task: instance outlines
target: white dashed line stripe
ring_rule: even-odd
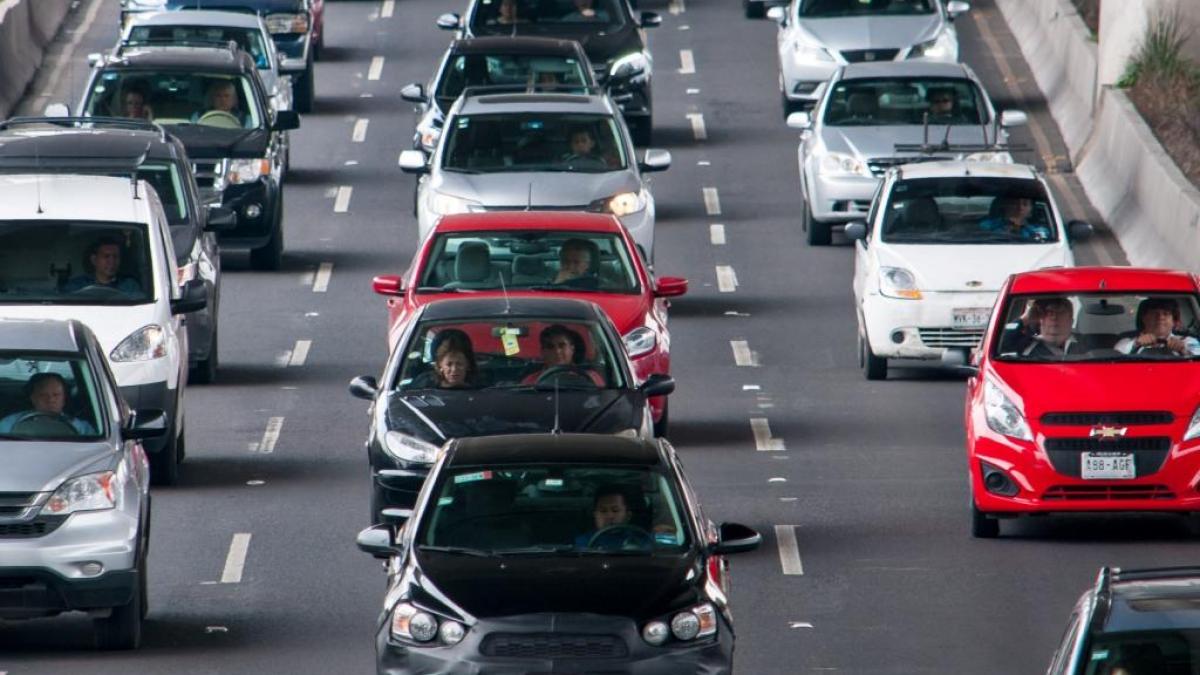
[[[233,535],[220,582],[224,584],[233,584],[241,582],[251,537],[251,533],[237,533]]]
[[[752,367],[758,365],[756,356],[750,349],[747,341],[743,340],[731,340],[730,343],[734,356],[735,364],[740,367]]]
[[[301,339],[296,341],[295,346],[292,351],[287,365],[293,367],[303,366],[305,363],[312,344],[312,340],[305,340]]]
[[[668,10],[670,14],[675,15],[681,14],[686,12],[686,6],[684,0],[671,0],[669,4]]]
[[[383,56],[377,56],[373,57],[368,70],[368,80],[372,81],[376,81],[380,80],[385,60]]]
[[[803,575],[804,572],[795,531],[795,526],[791,525],[774,525],[782,570],[784,575]]]
[[[336,194],[334,208],[334,213],[347,213],[353,191],[352,186],[339,186]]]
[[[751,418],[750,423],[757,451],[782,451],[786,450],[783,439],[776,438],[772,437],[768,420],[765,418]]]
[[[277,443],[285,417],[281,416],[269,418],[262,439],[256,447],[254,451],[262,454],[272,454]]]
[[[727,242],[726,237],[725,226],[722,224],[710,224],[710,240],[713,245],[725,245]]]
[[[680,52],[680,58],[681,66],[679,70],[679,74],[693,74],[696,72],[695,68],[694,55],[692,49],[682,49]]]
[[[365,141],[369,123],[369,119],[361,118],[355,122],[352,133],[352,141],[356,143],[361,143]]]
[[[333,263],[329,262],[322,262],[319,267],[313,281],[313,293],[323,293],[327,291],[330,282],[333,269]]]
[[[735,292],[738,283],[735,271],[731,266],[726,265],[716,266],[716,272],[719,291],[723,293]]]
[[[707,135],[706,128],[703,116],[701,113],[690,113],[685,116],[690,120],[695,140],[707,140]]]
[[[393,18],[395,7],[395,0],[385,0],[383,1],[380,14],[381,18]]]
[[[721,215],[721,208],[718,190],[716,187],[703,187],[703,199],[707,215]]]

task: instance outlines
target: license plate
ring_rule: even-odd
[[[1130,453],[1108,452],[1086,452],[1081,454],[1081,478],[1086,479],[1132,479],[1136,477],[1134,455]]]
[[[979,308],[956,308],[952,310],[952,322],[954,327],[959,328],[977,328],[986,326],[990,317],[991,308],[983,307]]]

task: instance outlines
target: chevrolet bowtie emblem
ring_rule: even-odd
[[[971,288],[981,287],[984,283],[981,281],[977,281],[973,280],[971,281],[967,281],[966,284],[967,287],[973,287]]]
[[[1126,436],[1127,431],[1127,427],[1098,426],[1091,428],[1089,436],[1093,438],[1108,439],[1113,439]]]

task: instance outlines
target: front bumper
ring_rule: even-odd
[[[278,49],[280,57],[280,72],[287,74],[302,74],[308,69],[310,62],[311,39],[309,34],[277,34],[272,37]]]
[[[194,365],[208,358],[212,350],[216,327],[216,309],[215,294],[211,285],[207,283],[208,289],[208,305],[201,311],[190,313],[186,316],[185,322],[188,338],[188,353],[189,365]]]
[[[650,77],[640,77],[628,82],[616,82],[610,81],[607,86],[610,96],[618,105],[624,116],[627,120],[638,120],[652,117],[652,90]]]
[[[430,465],[422,465],[412,464],[401,468],[397,462],[392,461],[389,466],[378,466],[378,460],[374,460],[372,468],[372,480],[378,494],[382,496],[381,508],[414,508],[418,494],[430,469]],[[380,469],[397,471],[397,475],[380,474]]]
[[[805,170],[805,196],[814,219],[823,222],[844,222],[865,219],[880,179],[875,177],[853,176],[830,176]],[[813,166],[816,162],[808,161],[805,167]]]
[[[177,433],[178,427],[179,399],[177,389],[169,388],[166,381],[155,383],[120,387],[120,392],[128,405],[132,409],[157,409],[162,410],[167,414],[170,421],[168,433],[162,436],[143,440],[142,445],[146,453],[157,453],[167,446],[171,438],[171,433]]]
[[[806,64],[797,64],[789,58],[781,60],[780,86],[784,97],[787,101],[804,105],[810,107],[815,104],[823,92],[826,84],[839,66],[835,62]]]
[[[218,239],[221,247],[239,249],[251,249],[261,247],[269,241],[274,231],[277,217],[277,212],[281,207],[281,189],[273,177],[263,177],[252,183],[225,186],[221,196],[221,205],[234,210],[237,215],[237,227],[231,231],[219,233]]]
[[[924,292],[921,300],[889,298],[874,292],[863,297],[862,322],[873,352],[877,356],[887,358],[940,359],[945,349],[960,349],[967,350],[978,347],[987,325],[955,326],[953,319],[955,309],[992,308],[997,292],[984,292]]]

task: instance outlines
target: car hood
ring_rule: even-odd
[[[484,174],[464,174],[442,171],[433,188],[446,194],[479,202],[489,208],[559,207],[586,208],[591,202],[622,192],[639,190],[641,186],[636,176],[629,170],[599,173],[545,172],[511,172]]]
[[[416,557],[419,571],[415,576],[414,599],[426,602],[444,598],[471,615],[481,618],[537,613],[587,613],[633,617],[642,620],[663,614],[698,600],[697,588],[704,576],[696,554],[574,557],[556,556],[479,558],[418,550]]]
[[[420,390],[389,395],[387,402],[387,429],[401,432],[439,445],[450,438],[552,431],[555,425],[554,391],[512,390]],[[561,389],[559,393],[558,416],[559,428],[564,432],[613,433],[641,427],[644,398],[637,390],[611,389],[582,391]]]
[[[109,444],[102,442],[6,441],[4,443],[3,456],[5,468],[0,474],[0,492],[49,492],[57,489],[62,482],[70,477],[109,469],[114,465],[116,456]]]
[[[798,25],[826,46],[838,51],[851,50],[896,48],[903,49],[917,43],[932,39],[941,25],[941,17],[936,13],[917,16],[883,16],[807,19],[801,19]]]
[[[550,291],[529,291],[510,288],[507,294],[510,298],[529,297],[535,298],[556,297],[566,297],[580,299],[596,303],[605,311],[622,336],[634,328],[645,324],[645,316],[650,310],[650,302],[644,294],[608,293],[590,292],[567,288]],[[448,298],[463,297],[459,292],[418,292],[412,295],[414,308]],[[492,291],[472,291],[470,297],[475,299],[504,298],[506,294],[500,290]]]
[[[184,143],[188,156],[193,159],[228,158],[263,158],[267,153],[271,132],[265,129],[226,129],[196,124],[167,125],[167,130],[178,138]]]
[[[600,67],[620,55],[641,49],[641,43],[637,26],[632,23],[626,23],[622,27],[607,31],[599,31],[585,23],[577,25],[555,24],[520,23],[514,26],[486,26],[474,27],[473,32],[477,35],[502,35],[543,37],[573,40],[580,43],[593,66]]]
[[[0,310],[6,318],[29,319],[61,319],[66,315],[83,322],[94,332],[104,352],[108,354],[123,340],[135,331],[149,324],[158,323],[156,307],[154,303],[135,305],[0,304]]]
[[[850,154],[861,159],[880,157],[916,157],[916,152],[898,152],[894,146],[898,144],[921,145],[926,139],[925,128],[919,125],[898,125],[894,126],[854,126],[822,127],[821,140],[827,151]],[[984,129],[977,125],[960,125],[953,125],[947,141],[952,144],[980,145],[984,143]],[[929,125],[928,140],[931,144],[940,143],[945,136],[946,126]],[[958,159],[960,153],[938,153],[939,158]],[[990,125],[986,130],[989,143],[991,139]]]
[[[907,269],[915,275],[918,287],[924,291],[957,292],[996,292],[1010,274],[1048,267],[1071,266],[1073,262],[1069,249],[1057,243],[1043,244],[1029,243],[1025,244],[901,245],[883,243],[876,248],[880,266],[899,267]]]
[[[1075,363],[1071,364],[1040,363],[1030,364],[995,362],[991,364],[996,374],[1017,395],[1009,394],[1016,404],[1022,405],[1027,419],[1035,420],[1047,412],[1158,411],[1172,411],[1179,422],[1189,420],[1200,402],[1196,394],[1200,389],[1200,362]]]

